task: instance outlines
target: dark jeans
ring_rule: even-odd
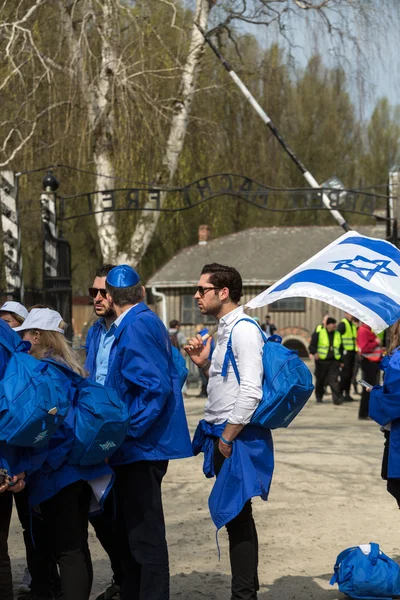
[[[1,600],[13,600],[13,590],[11,566],[10,558],[8,552],[8,537],[12,511],[13,494],[7,491],[0,494],[0,596]]]
[[[120,586],[122,581],[122,567],[119,547],[120,543],[117,534],[116,509],[116,500],[115,491],[113,488],[108,495],[104,503],[104,509],[102,513],[89,518],[90,522],[94,529],[97,537],[110,559],[113,576],[116,585]]]
[[[114,485],[117,497],[117,518],[123,574],[121,590],[121,600],[169,600],[169,566],[161,490],[161,484],[168,467],[168,460],[159,461],[140,461],[125,465],[121,465],[114,467],[116,478]]]
[[[361,361],[362,379],[371,384],[372,386],[378,384],[380,374],[379,363],[369,361],[366,357],[361,357]],[[369,404],[370,392],[367,392],[366,388],[362,387],[362,392],[359,410],[359,418],[367,418],[369,415]]]
[[[51,599],[55,595],[59,594],[61,587],[60,580],[55,559],[51,551],[50,544],[50,540],[44,520],[31,512],[28,502],[28,493],[26,487],[21,492],[14,495],[15,502],[17,509],[19,519],[23,530],[23,534],[26,551],[26,556],[28,568],[32,578],[31,586],[31,592],[36,595]]]
[[[258,575],[258,540],[256,528],[252,513],[252,509],[251,500],[248,500],[239,514],[225,526],[229,537],[230,559],[232,576],[231,597],[232,600],[253,600],[257,599],[257,592],[259,588]],[[214,443],[214,466],[216,474],[218,475],[225,459],[218,449],[218,438]]]
[[[61,586],[63,594],[63,600],[88,600],[92,586],[93,574],[91,559],[88,544],[88,516],[91,494],[91,487],[85,481],[77,481],[63,488],[54,496],[40,505],[40,509],[51,536],[53,551],[60,569]]]
[[[348,351],[343,355],[342,360],[343,365],[340,375],[340,389],[342,394],[349,395],[350,393],[350,389],[353,376],[356,355],[356,351]]]
[[[334,402],[338,401],[340,397],[339,371],[340,367],[339,361],[335,360],[317,360],[315,364],[315,377],[316,375],[315,393],[317,401],[322,400],[324,392],[324,388],[329,385],[332,392],[332,398]]]

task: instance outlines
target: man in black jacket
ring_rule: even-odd
[[[266,336],[269,337],[275,334],[277,328],[274,323],[271,323],[271,319],[269,315],[265,315],[265,323],[261,325],[262,330],[266,333]]]
[[[336,329],[337,322],[334,318],[330,317],[326,320],[326,326],[313,333],[309,348],[309,354],[313,356],[315,360],[315,370],[316,382],[315,387],[316,401],[321,404],[325,387],[329,385],[332,392],[333,403],[337,405],[342,403],[339,380],[339,372],[343,351],[341,335]]]

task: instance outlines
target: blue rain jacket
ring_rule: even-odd
[[[53,361],[49,360],[48,374],[61,381],[71,401],[71,407],[66,418],[49,442],[49,447],[36,451],[35,463],[28,472],[28,491],[29,505],[33,507],[52,497],[63,488],[79,480],[90,481],[107,475],[111,477],[100,506],[104,500],[111,487],[114,476],[110,467],[104,463],[92,466],[69,465],[66,461],[68,453],[72,446],[74,433],[74,420],[75,416],[74,405],[76,398],[76,388],[64,370],[57,368]]]
[[[246,425],[234,441],[230,458],[225,460],[211,492],[209,499],[209,508],[212,519],[218,529],[227,524],[240,513],[247,501],[252,497],[260,496],[263,500],[267,500],[274,470],[274,457],[272,436],[270,430],[250,425]],[[216,425],[200,420],[193,439],[193,451],[195,455],[204,452],[203,471],[206,477],[214,477],[214,438],[219,438],[225,428],[225,424]]]
[[[126,464],[142,460],[160,460],[192,457],[192,450],[179,378],[173,363],[169,334],[161,320],[142,302],[130,309],[116,330],[113,344],[111,348],[108,374],[104,385],[114,388],[120,396],[129,406],[131,417],[129,433],[123,445],[115,452],[110,461],[112,465]]]
[[[390,438],[389,445],[388,478],[400,478],[400,353],[397,349],[391,356],[387,355],[381,360],[380,367],[385,373],[383,386],[379,385],[373,387],[370,396],[369,409],[369,413],[372,419],[382,426],[391,422]]]
[[[31,467],[34,453],[33,449],[27,448],[19,448],[14,446],[10,446],[4,442],[0,442],[0,468],[6,468],[11,477],[25,471]],[[15,349],[20,345],[24,344],[18,334],[6,323],[0,319],[0,339],[3,339],[9,347]],[[3,378],[8,362],[11,356],[10,352],[4,348],[0,340],[0,380]],[[26,349],[29,349],[30,344],[26,344]]]
[[[98,319],[89,330],[87,334],[85,346],[86,353],[85,368],[88,374],[88,378],[95,381],[96,371],[96,358],[99,347],[102,332],[102,328],[101,323],[102,319]],[[111,352],[110,357],[111,359]]]

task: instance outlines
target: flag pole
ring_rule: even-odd
[[[228,72],[230,76],[246,98],[267,126],[301,172],[306,180],[312,188],[320,188],[320,186],[314,177],[306,168],[287,143],[269,117],[233,69],[229,62],[223,56],[207,35],[202,27],[197,22],[195,24],[212,50]],[[325,193],[322,194],[323,203],[330,212],[337,222],[346,232],[352,230],[339,211],[331,208],[329,199]]]

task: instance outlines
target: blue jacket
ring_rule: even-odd
[[[34,452],[28,448],[19,448],[0,442],[0,468],[6,469],[11,476],[16,475],[30,468]],[[2,341],[9,348],[15,350],[21,343],[21,339],[15,331],[6,323],[0,319],[0,381],[3,377],[7,366],[12,353],[2,344]]]
[[[116,452],[110,461],[112,465],[126,464],[142,460],[159,460],[192,457],[192,451],[179,378],[173,363],[169,334],[161,320],[142,302],[130,309],[116,330],[114,342],[111,348],[108,374],[104,385],[114,388],[122,399],[128,404],[131,413],[130,430],[125,442]]]
[[[95,381],[96,369],[96,361],[97,353],[99,348],[102,331],[101,319],[98,319],[89,330],[87,334],[85,346],[86,352],[85,369],[88,373],[88,377],[94,381]]]
[[[373,387],[370,395],[369,410],[369,414],[379,425],[384,426],[391,421],[389,448],[388,471],[388,478],[400,478],[400,351],[396,350],[394,354],[385,356],[380,363],[380,367],[385,373],[383,386],[379,385]]]
[[[90,481],[105,476],[111,477],[110,484],[113,479],[113,473],[109,466],[104,463],[92,466],[71,465],[65,460],[72,445],[74,433],[74,420],[75,416],[74,407],[76,389],[64,370],[56,368],[53,361],[49,361],[48,374],[61,381],[71,401],[71,407],[67,416],[63,423],[49,441],[49,447],[35,453],[35,463],[28,472],[28,491],[29,505],[33,507],[52,497],[61,489],[79,480]],[[107,486],[103,501],[111,486]]]
[[[272,435],[269,429],[246,425],[234,441],[230,458],[225,460],[211,492],[209,499],[209,508],[213,522],[218,529],[225,525],[238,515],[247,501],[252,497],[260,496],[263,500],[267,500],[274,470],[274,459]],[[213,460],[214,450],[214,439],[220,437],[226,425],[214,425],[201,419],[196,430],[193,440],[193,450],[195,455],[204,452],[203,471],[206,477],[214,477],[215,473]]]

